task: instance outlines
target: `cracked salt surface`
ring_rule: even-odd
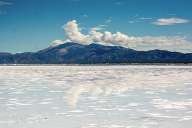
[[[191,128],[192,122],[192,66],[0,66],[0,128],[35,128],[61,128],[65,127],[70,128],[168,128],[172,127],[177,128]]]

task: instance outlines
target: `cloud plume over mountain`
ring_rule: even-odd
[[[102,32],[97,30],[93,28],[92,27],[88,33],[89,34],[83,34],[81,31],[81,29],[78,24],[76,20],[74,20],[67,22],[67,23],[64,27],[64,29],[67,39],[71,40],[71,41],[83,44],[89,44],[94,42],[97,43],[101,43],[107,45],[118,45],[126,47],[133,48],[139,50],[148,50],[157,49],[174,51],[185,52],[192,52],[192,43],[186,40],[185,37],[175,36],[161,36],[157,37],[149,36],[140,37],[130,36],[123,33],[119,32],[114,33],[107,31]]]

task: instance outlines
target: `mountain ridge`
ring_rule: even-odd
[[[0,53],[0,64],[103,64],[110,63],[108,64],[119,63],[192,63],[192,53],[187,53],[173,52],[164,50],[160,50],[156,49],[147,51],[137,51],[133,49],[127,48],[120,46],[107,46],[99,44],[94,43],[87,45],[80,44],[72,42],[68,42],[57,46],[51,46],[47,48],[40,50],[36,52],[29,52],[19,53],[13,54],[5,52]]]

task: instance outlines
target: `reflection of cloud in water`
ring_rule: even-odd
[[[153,99],[152,103],[154,106],[155,107],[159,109],[167,109],[165,110],[169,109],[184,110],[190,108],[192,108],[192,101],[173,101],[165,99],[164,99],[158,98],[160,99]]]
[[[129,86],[121,85],[99,85],[101,86],[93,85],[78,85],[80,86],[75,86],[71,87],[68,91],[67,100],[69,104],[70,105],[74,107],[75,107],[76,104],[81,94],[86,93],[87,93],[98,96],[110,96],[110,95],[119,93],[119,94],[124,92],[128,90],[129,88]]]
[[[122,69],[106,70],[102,71],[102,67],[98,72],[96,71],[89,71],[89,72],[79,76],[78,79],[74,79],[72,83],[71,82],[71,87],[68,89],[66,97],[67,97],[67,101],[70,105],[74,107],[76,104],[80,96],[85,93],[90,95],[101,96],[110,96],[113,94],[125,95],[123,93],[131,89],[146,89],[150,90],[145,94],[157,95],[163,91],[167,91],[162,88],[187,85],[183,83],[191,83],[191,71],[180,68],[178,70],[170,68],[169,70],[166,68],[150,68],[147,70],[141,68],[129,69],[130,68],[125,69],[124,70],[122,66]],[[155,91],[154,92],[155,89],[160,91],[159,92]]]
[[[87,128],[138,128],[144,127],[149,128],[166,128],[170,127],[185,128],[191,128],[192,112],[192,103],[191,94],[192,89],[191,85],[192,75],[192,70],[191,66],[141,66],[30,66],[0,67],[0,104],[1,111],[0,118],[0,127],[12,128],[29,127],[35,127],[40,126],[48,128],[53,127],[57,127],[56,124],[61,124],[61,126],[59,127],[78,128],[82,127]],[[69,105],[75,108],[75,109],[67,107],[63,98],[66,99]],[[81,106],[76,107],[77,102]]]

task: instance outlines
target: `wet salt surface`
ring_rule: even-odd
[[[85,128],[172,128],[191,128],[192,122],[192,66],[2,66],[0,69],[0,128]]]

